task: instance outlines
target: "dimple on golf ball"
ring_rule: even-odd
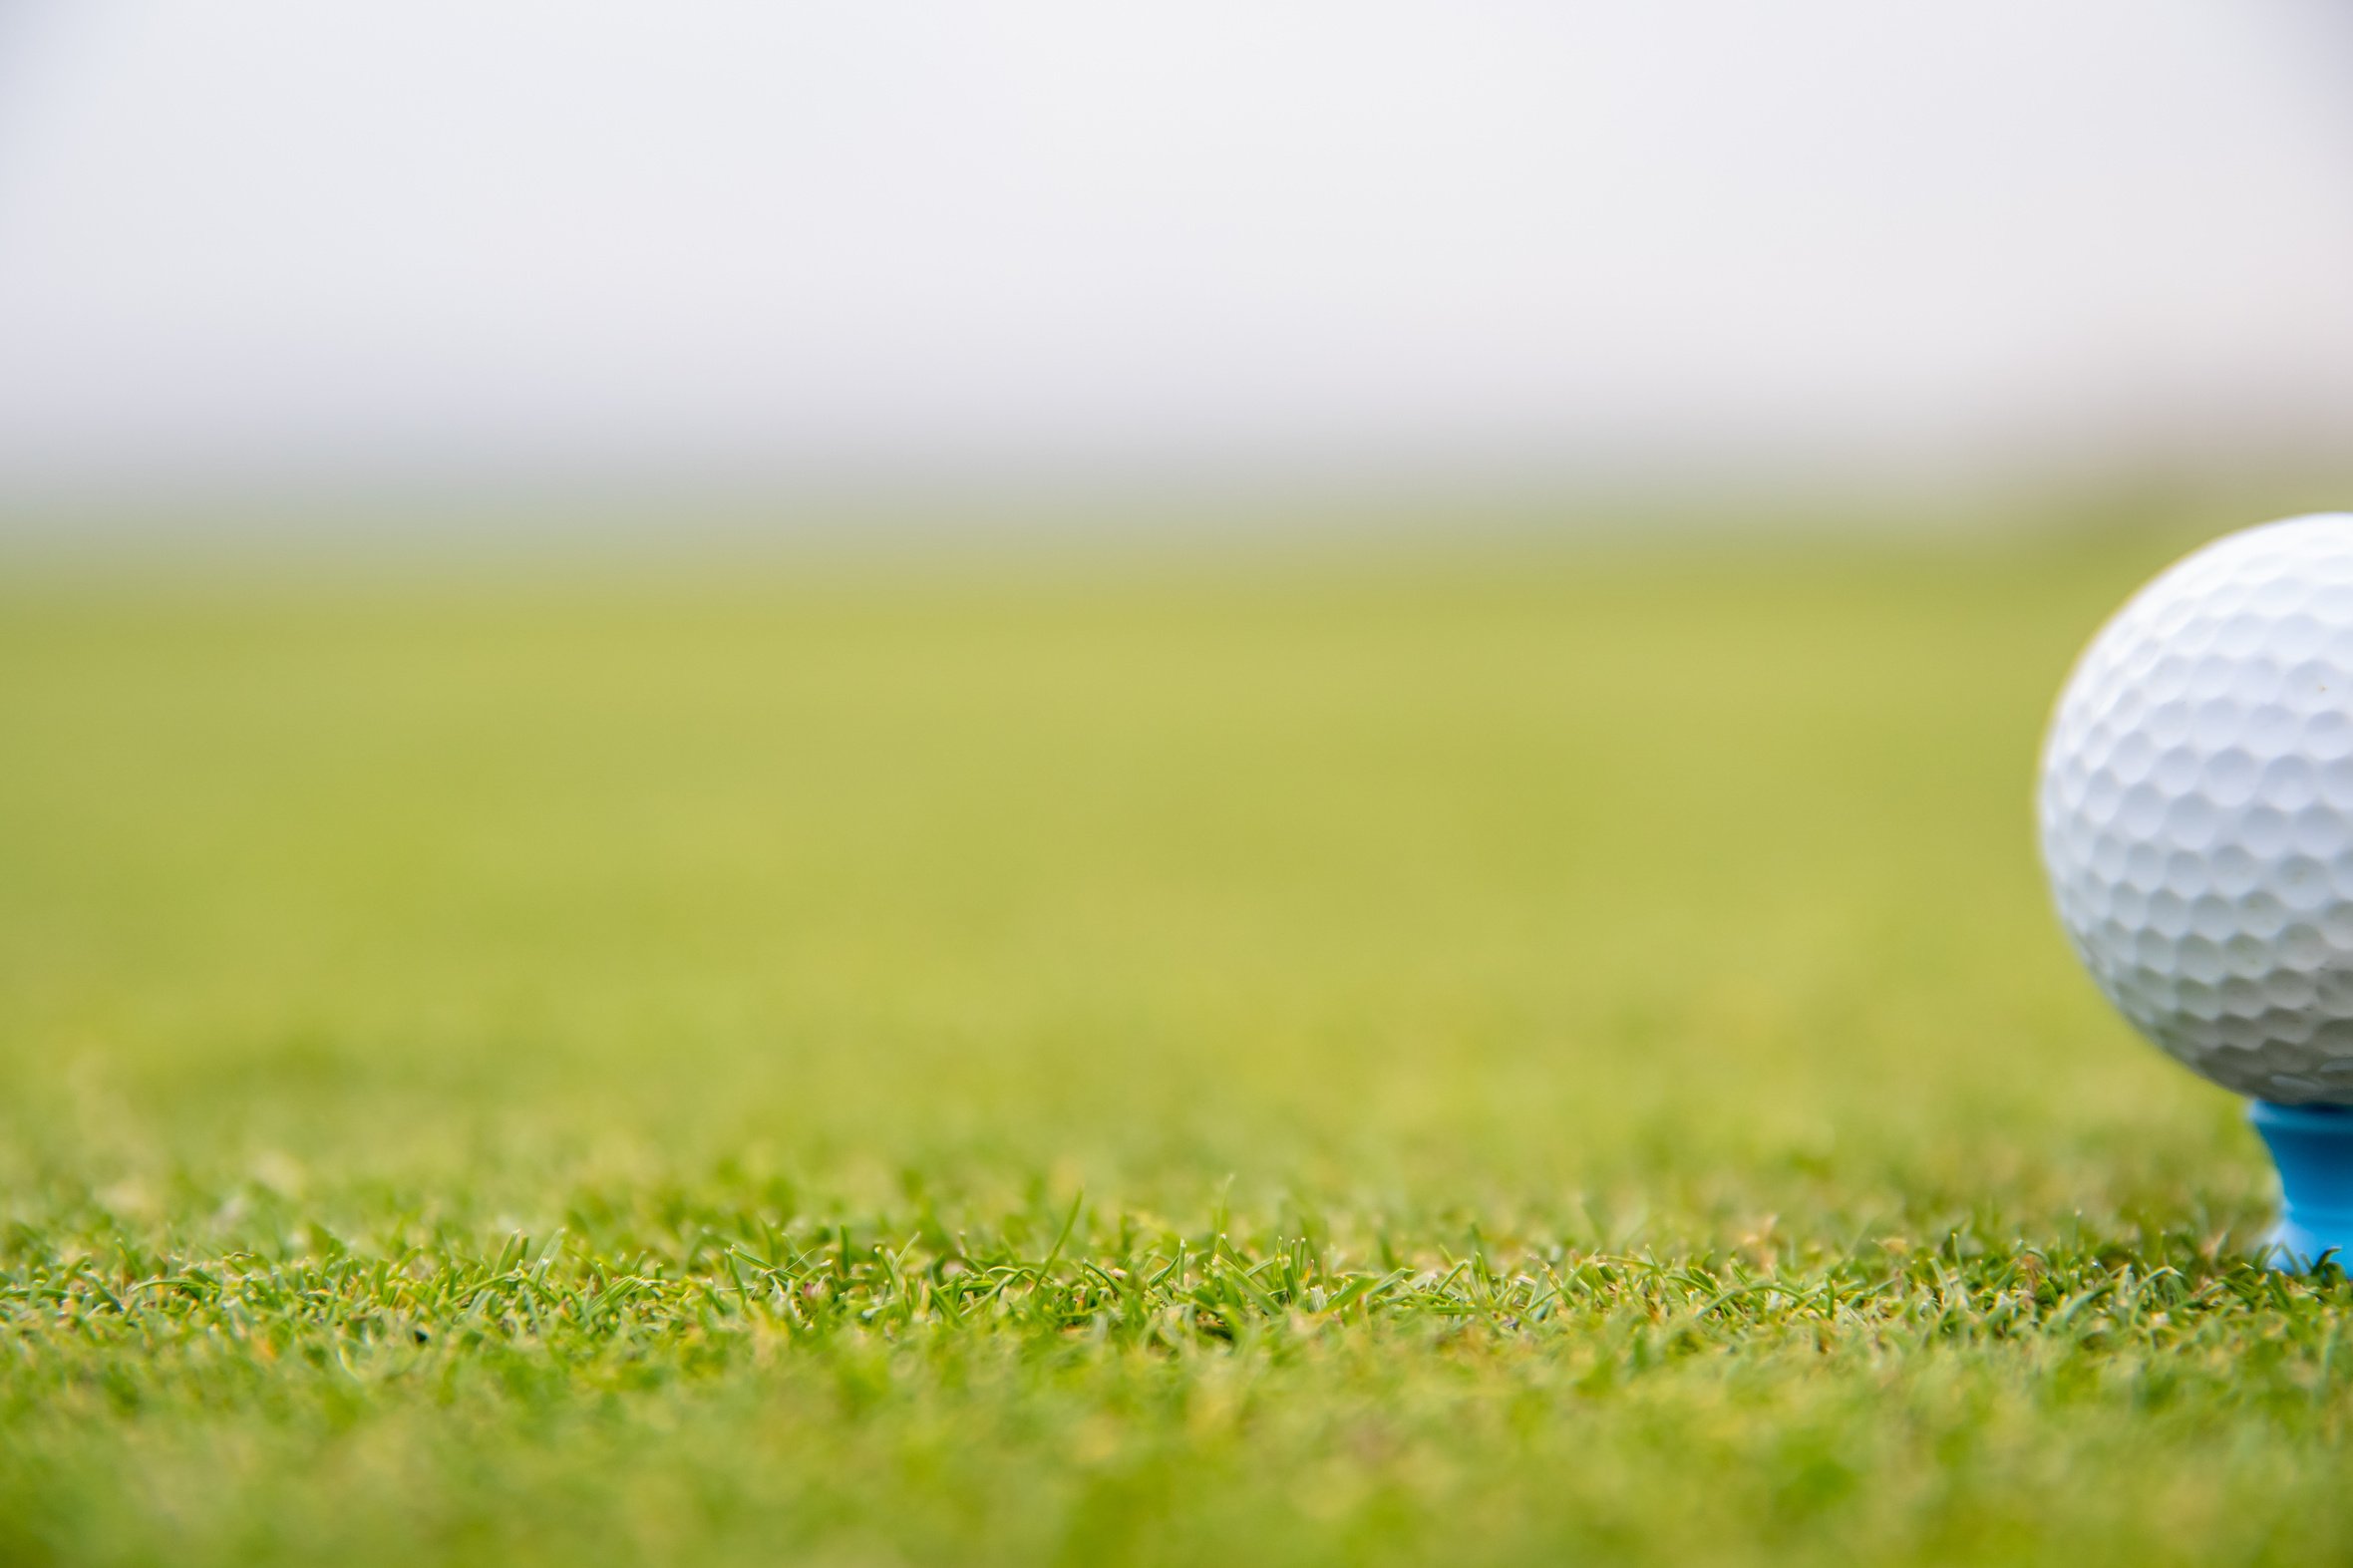
[[[2095,636],[2064,688],[2045,743],[2038,805],[2041,848],[2065,931],[2103,992],[2153,1042],[2200,1075],[2242,1095],[2289,1104],[2353,1104],[2353,513],[2299,517],[2231,534],[2194,552],[2150,582]]]

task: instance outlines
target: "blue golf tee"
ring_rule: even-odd
[[[2270,1150],[2279,1175],[2282,1199],[2280,1220],[2264,1241],[2261,1257],[2272,1268],[2297,1273],[2307,1272],[2328,1260],[2353,1269],[2353,1108],[2325,1105],[2287,1105],[2257,1100],[2249,1106],[2249,1119]]]

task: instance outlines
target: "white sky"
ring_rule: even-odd
[[[1967,469],[2156,450],[2318,446],[2353,427],[2353,43],[2327,0],[0,0],[0,492],[427,473],[768,475],[1187,464]]]

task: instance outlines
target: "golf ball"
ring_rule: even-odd
[[[2353,513],[2299,517],[2231,534],[2190,554],[2144,587],[2093,639],[2064,687],[2044,745],[2038,806],[2041,849],[2064,928],[2103,993],[2155,1044],[2199,1074],[2235,1092],[2276,1102],[2353,1104]]]

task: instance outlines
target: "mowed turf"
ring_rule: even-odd
[[[0,1560],[121,1563],[2307,1562],[2353,1556],[2345,1285],[2283,1281],[2243,1263],[2270,1198],[2240,1107],[2134,1041],[2079,977],[2043,904],[2028,807],[2041,717],[2077,646],[2173,543],[2105,542],[1506,551],[1376,562],[1038,565],[963,576],[783,565],[380,584],[20,578],[0,607]]]

